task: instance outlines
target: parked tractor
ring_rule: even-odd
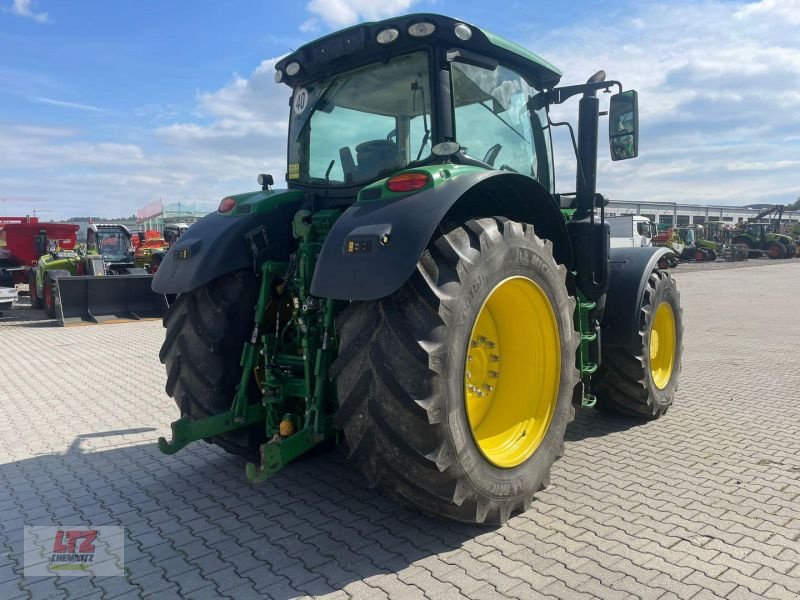
[[[135,249],[134,262],[136,266],[143,269],[149,273],[155,273],[163,258],[163,256],[169,248],[169,242],[158,231],[152,230],[141,232],[136,244],[136,237],[133,238]]]
[[[168,455],[201,438],[250,459],[245,472],[251,481],[262,481],[299,456],[342,433],[352,460],[368,484],[425,513],[471,522],[500,523],[524,509],[548,483],[553,462],[564,453],[564,432],[580,404],[644,419],[657,419],[672,405],[681,368],[682,316],[678,290],[671,276],[657,267],[665,248],[609,248],[609,226],[604,217],[605,198],[596,192],[599,91],[611,91],[609,138],[612,161],[638,156],[638,95],[598,72],[584,84],[559,87],[560,71],[530,51],[462,21],[436,15],[418,14],[355,26],[306,44],[277,63],[275,79],[291,91],[286,190],[272,189],[273,177],[259,175],[262,190],[225,197],[216,211],[197,222],[170,249],[152,283],[156,292],[179,295],[164,320],[167,335],[159,355],[167,370],[167,390],[182,414],[172,425],[172,441],[161,438],[158,446]],[[579,96],[576,192],[555,194],[549,108]]]
[[[125,226],[116,224],[90,224],[87,229],[86,252],[63,249],[56,241],[43,238],[39,243],[48,245],[48,251],[41,256],[36,267],[31,272],[29,284],[32,304],[37,308],[44,307],[49,317],[57,318],[62,325],[160,318],[166,310],[166,298],[150,290],[152,277],[134,265],[134,252],[131,233]]]
[[[764,252],[772,259],[793,258],[796,252],[794,240],[790,236],[779,233],[784,206],[777,205],[762,211],[757,215],[738,225],[733,238],[733,243],[747,246],[752,257],[760,256]],[[774,213],[778,213],[776,222],[759,222],[763,218],[769,216]]]

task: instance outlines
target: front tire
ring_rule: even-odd
[[[634,348],[618,347],[602,347],[602,363],[592,382],[598,408],[623,415],[651,419],[659,418],[672,405],[681,368],[683,327],[679,293],[672,277],[666,272],[656,270],[649,275],[639,313],[639,330],[638,342]]]
[[[167,371],[166,393],[174,399],[182,415],[197,420],[228,411],[231,407],[241,373],[240,360],[243,346],[250,336],[253,326],[253,311],[258,293],[257,280],[251,271],[243,270],[224,275],[193,291],[179,295],[166,314],[163,323],[167,331],[159,356]],[[264,441],[263,427],[255,425],[246,429],[239,429],[205,440],[219,446],[230,453],[252,458],[257,457],[259,445]]]
[[[37,291],[36,270],[34,269],[30,271],[29,278],[29,293],[31,301],[31,307],[37,309],[41,309],[43,305],[42,300]]]
[[[573,324],[575,301],[566,291],[566,268],[554,261],[551,243],[535,236],[532,226],[498,218],[481,218],[439,231],[420,259],[416,269],[405,285],[392,295],[376,301],[352,303],[337,320],[340,354],[332,369],[340,404],[335,423],[344,430],[351,458],[372,486],[423,512],[467,522],[501,524],[514,513],[527,509],[535,493],[547,486],[552,463],[563,454],[565,426],[574,418],[573,393],[579,378],[574,359],[579,339]]]

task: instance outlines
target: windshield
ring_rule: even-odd
[[[117,262],[123,262],[127,260],[131,245],[126,235],[121,231],[115,231],[98,231],[97,235],[98,245],[98,250],[106,261]]]
[[[429,156],[431,145],[430,91],[428,58],[425,52],[415,52],[334,76],[326,81],[295,89],[292,98],[288,175],[289,181],[327,186],[365,183],[388,175],[413,161]]]

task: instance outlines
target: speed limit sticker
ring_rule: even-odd
[[[306,108],[308,104],[309,98],[308,91],[304,88],[300,88],[295,91],[293,102],[293,109],[296,114],[301,114]]]

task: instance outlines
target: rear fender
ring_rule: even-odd
[[[314,296],[345,300],[372,300],[390,295],[402,286],[412,274],[418,261],[440,223],[449,221],[456,222],[483,216],[501,216],[534,224],[537,234],[553,241],[556,259],[570,267],[572,259],[565,223],[555,199],[537,182],[529,177],[511,172],[453,165],[445,165],[429,170],[436,184],[417,193],[402,196],[392,195],[386,200],[360,201],[346,210],[334,225],[326,239],[316,265],[311,291]]]
[[[253,266],[254,258],[250,243],[252,236],[257,234],[260,239],[259,260],[279,259],[284,261],[290,250],[292,217],[301,206],[302,194],[290,191],[273,193],[266,192],[259,204],[253,204],[248,213],[224,215],[217,212],[211,213],[190,227],[166,253],[154,277],[152,287],[154,291],[164,294],[177,294],[191,291],[229,272]]]
[[[640,312],[647,282],[651,273],[658,268],[658,262],[660,258],[675,255],[669,249],[658,247],[645,247],[643,248],[611,248],[609,262],[610,270],[609,287],[605,301],[605,306],[601,323],[603,345],[635,348],[640,342],[639,330]]]

